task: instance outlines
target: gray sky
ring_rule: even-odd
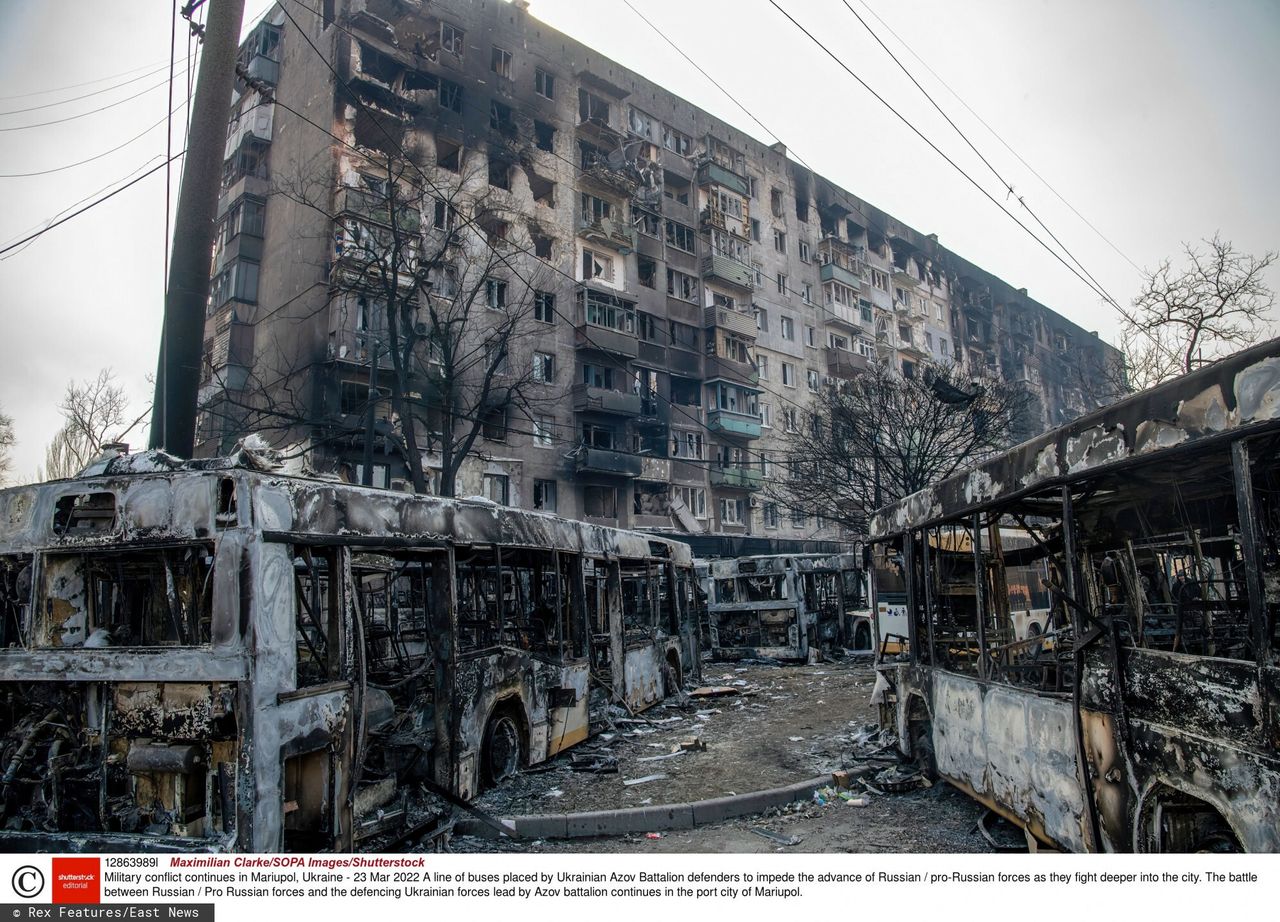
[[[849,0],[1041,218],[1119,302],[1131,300],[1143,268],[1218,230],[1246,253],[1280,249],[1280,220],[1276,152],[1280,147],[1280,2],[1261,0]],[[764,141],[780,140],[817,171],[1000,276],[1086,328],[1113,340],[1118,318],[1097,298],[764,0],[631,0],[636,6],[769,128],[762,129],[700,75],[620,0],[532,0],[530,13]],[[0,259],[0,406],[16,423],[15,475],[32,474],[60,421],[56,407],[69,380],[88,378],[110,365],[141,409],[149,399],[162,311],[165,184],[162,170],[95,209]],[[172,0],[0,0],[0,113],[70,99],[164,67],[166,71],[66,105],[0,116],[0,130],[76,115],[153,87],[167,76]],[[995,179],[906,79],[840,0],[778,0],[999,200],[1005,198]],[[164,158],[163,125],[119,150],[82,166],[32,178],[0,178],[0,246],[19,238],[70,206]],[[69,165],[115,147],[164,117],[168,100],[163,86],[105,111],[61,124],[0,133],[0,174],[27,173]],[[1041,183],[928,72],[921,58],[1024,159],[1125,255],[1120,255]],[[265,0],[246,0],[246,24],[268,8]],[[117,78],[57,92],[20,96],[119,74]],[[186,67],[187,37],[178,31],[178,70]],[[1011,199],[1007,205],[1026,224],[1032,218]],[[175,150],[181,148],[181,118],[175,119]],[[176,98],[185,97],[186,76],[178,77]]]

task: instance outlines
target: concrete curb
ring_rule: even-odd
[[[688,829],[720,822],[731,818],[763,812],[769,808],[808,799],[814,790],[833,783],[829,773],[790,785],[696,802],[566,814],[517,816],[499,820],[512,827],[520,838],[533,839],[593,837]],[[492,828],[472,818],[462,818],[457,823],[454,830],[459,834],[493,838],[498,835]]]

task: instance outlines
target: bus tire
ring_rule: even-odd
[[[503,708],[495,711],[486,725],[481,753],[483,781],[486,787],[494,787],[513,777],[519,772],[525,757],[525,743],[519,722],[510,710]]]
[[[860,622],[855,627],[853,648],[858,651],[866,651],[872,649],[870,626],[865,622]]]

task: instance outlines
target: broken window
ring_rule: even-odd
[[[590,223],[598,225],[612,217],[613,205],[608,201],[584,192],[581,196],[581,213],[584,220]]]
[[[555,207],[555,191],[556,185],[554,181],[543,177],[530,170],[527,175],[532,196],[537,203],[551,207]]]
[[[456,225],[458,213],[453,204],[442,199],[435,199],[433,205],[433,227],[447,232],[452,231]]]
[[[555,425],[553,417],[543,416],[534,417],[533,441],[538,447],[549,448],[553,446]],[[541,508],[536,505],[537,492],[535,483],[535,508]]]
[[[553,245],[553,238],[545,234],[533,230],[530,235],[534,250],[535,256],[541,259],[548,260],[552,259]]]
[[[656,287],[657,267],[657,263],[654,259],[643,256],[639,256],[637,262],[639,283],[643,286],[651,289]]]
[[[533,509],[555,513],[557,510],[557,481],[551,480],[535,479],[533,491]]]
[[[641,234],[654,238],[661,238],[661,220],[658,215],[638,207],[633,204],[631,209],[633,224]]]
[[[580,122],[593,122],[603,126],[608,126],[610,105],[606,100],[580,87],[579,92],[579,116]]]
[[[696,235],[693,229],[671,220],[666,220],[666,242],[670,245],[685,252],[694,253],[696,248]]]
[[[582,252],[581,275],[582,280],[590,280],[599,279],[605,282],[612,282],[614,277],[613,261],[612,257],[584,247]]]
[[[505,310],[507,303],[507,281],[490,278],[485,280],[486,307],[493,310]]]
[[[439,79],[439,103],[441,108],[461,115],[463,103],[463,89],[461,85],[445,79]]]
[[[542,121],[534,120],[534,127],[536,146],[541,150],[550,152],[554,151],[555,128],[551,125]]]
[[[50,601],[45,610],[36,614],[42,618],[37,643],[46,647],[180,646],[204,645],[211,642],[213,549],[203,544],[181,547],[142,551],[47,555],[44,562],[42,595]],[[82,528],[69,509],[65,514],[69,528]]]
[[[584,513],[589,517],[613,519],[617,519],[617,499],[616,488],[603,486],[587,485],[583,487]]]
[[[491,501],[501,505],[510,505],[510,479],[508,475],[502,474],[483,474],[483,496]]]
[[[664,148],[682,156],[689,156],[692,149],[692,142],[691,138],[668,125],[664,124],[662,141]]]
[[[545,383],[553,383],[555,378],[555,356],[548,353],[534,352],[532,359],[532,376],[534,381]]]
[[[584,302],[584,315],[586,323],[631,334],[635,333],[635,316],[634,305],[593,291],[586,291]]]
[[[779,188],[775,187],[770,190],[770,198],[771,212],[774,217],[783,217],[783,191]]]
[[[496,100],[491,100],[490,107],[490,127],[508,137],[514,137],[517,132],[517,128],[511,107]]]
[[[614,369],[610,366],[604,366],[589,364],[583,364],[583,383],[589,387],[613,390],[613,375]]]
[[[512,76],[512,56],[510,52],[497,46],[493,46],[491,53],[491,70],[500,77],[510,80]]]
[[[462,145],[437,135],[435,141],[437,167],[457,173],[461,171],[462,159]]]
[[[535,291],[533,299],[534,316],[535,320],[545,323],[551,324],[555,322],[555,296],[552,292],[540,291]]]
[[[535,68],[535,93],[548,99],[554,99],[555,95],[555,76],[551,73],[541,68]]]
[[[673,346],[693,351],[698,351],[700,342],[700,332],[697,327],[672,320],[670,324],[670,339]],[[700,404],[700,400],[694,399],[691,404],[696,405]],[[673,399],[675,398],[674,389],[674,383],[676,379],[673,378]]]
[[[269,161],[270,142],[247,135],[232,157],[225,161],[222,185],[226,189],[244,177],[252,177],[262,179],[270,179]]]
[[[448,23],[441,23],[440,46],[442,50],[461,57],[464,51],[464,40],[465,34],[463,30]]]
[[[628,124],[632,133],[647,140],[654,140],[656,119],[633,106],[630,106],[628,114]]]
[[[505,407],[497,407],[482,414],[481,421],[482,435],[485,439],[493,441],[505,441],[507,433],[507,413]]]
[[[667,272],[667,293],[671,296],[682,300],[696,303],[698,294],[697,281],[695,277],[668,267]]]

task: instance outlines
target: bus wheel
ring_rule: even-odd
[[[665,661],[663,669],[663,687],[664,698],[676,695],[682,688],[682,676],[678,657],[673,652]]]
[[[858,624],[855,629],[854,642],[854,649],[860,651],[870,650],[872,646],[869,626],[864,622]]]
[[[482,752],[484,780],[488,787],[495,786],[515,776],[522,764],[524,747],[520,728],[516,720],[509,712],[499,711],[491,717],[485,731]]]

